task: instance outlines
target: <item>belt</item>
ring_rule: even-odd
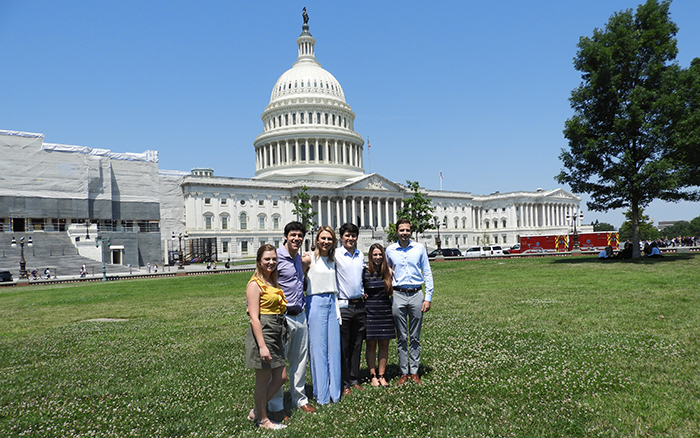
[[[349,299],[348,302],[354,304],[360,303],[364,302],[364,298],[357,298],[355,299]]]
[[[296,308],[287,308],[286,315],[292,316],[296,316],[303,312],[304,309],[302,308],[298,308],[294,307]]]
[[[406,288],[395,286],[394,285],[393,290],[402,292],[407,293],[413,293],[421,290],[421,287],[413,288]]]

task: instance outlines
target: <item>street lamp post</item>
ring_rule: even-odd
[[[583,213],[579,210],[574,214],[567,214],[567,219],[573,221],[573,246],[572,251],[580,251],[579,240],[579,236],[577,230],[577,223],[579,219],[583,219]]]
[[[178,270],[184,270],[184,256],[182,248],[182,243],[183,237],[186,241],[188,239],[188,235],[186,234],[180,233],[176,236],[174,232],[172,232],[172,238],[173,242],[176,237],[177,237],[179,241],[178,263]]]
[[[26,269],[26,262],[24,254],[25,237],[21,237],[19,243],[21,248],[20,269],[20,274],[19,279],[28,279],[28,273]],[[17,242],[14,235],[11,242],[11,247],[17,247]],[[32,237],[30,236],[27,242],[28,247],[33,247],[33,242]]]
[[[102,259],[102,263],[103,277],[102,281],[106,282],[107,280],[106,272],[105,249],[105,242],[108,248],[110,245],[110,238],[105,238],[98,235],[95,239],[95,246],[98,247],[100,246],[100,243],[102,243],[101,253]]]
[[[436,226],[437,230],[437,237],[436,241],[437,251],[436,258],[441,259],[443,258],[443,254],[441,249],[441,245],[440,228],[441,223],[435,216],[434,218],[434,222]]]

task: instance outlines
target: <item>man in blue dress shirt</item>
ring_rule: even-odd
[[[407,219],[399,219],[397,223],[398,242],[388,246],[386,253],[387,261],[393,272],[393,299],[392,310],[397,336],[398,357],[402,375],[396,385],[400,386],[411,380],[418,384],[422,383],[418,374],[420,359],[420,336],[423,314],[430,310],[433,291],[433,282],[432,273],[425,247],[410,240],[411,232],[411,222]],[[425,282],[425,296],[423,296],[422,286]]]
[[[342,246],[336,250],[335,261],[339,305],[342,320],[341,327],[341,374],[343,394],[350,395],[351,389],[364,390],[359,383],[360,366],[362,345],[365,335],[365,325],[366,319],[364,293],[362,278],[364,263],[364,256],[356,247],[359,230],[357,226],[351,223],[345,223],[340,228],[339,233]]]

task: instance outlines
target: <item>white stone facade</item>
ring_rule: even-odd
[[[315,57],[315,41],[305,24],[298,40],[298,57],[292,68],[280,76],[273,88],[270,100],[262,115],[263,131],[254,141],[256,176],[251,179],[216,177],[210,169],[196,169],[177,181],[182,190],[185,216],[163,235],[186,233],[192,238],[216,238],[218,260],[235,259],[253,256],[260,245],[268,243],[278,246],[283,243],[283,230],[286,223],[295,220],[293,200],[303,186],[307,187],[316,216],[314,222],[319,225],[330,225],[336,228],[346,222],[353,222],[362,230],[357,246],[365,252],[373,242],[387,243],[385,230],[394,222],[404,199],[413,195],[405,185],[390,181],[378,174],[365,174],[363,167],[363,138],[353,130],[355,115],[346,101],[342,87],[332,74],[321,68]],[[488,243],[509,246],[518,242],[519,236],[569,233],[572,218],[576,218],[580,203],[579,197],[560,189],[517,192],[479,196],[464,192],[423,190],[433,200],[434,214],[441,222],[440,235],[443,247],[465,247]],[[429,248],[434,248],[438,230],[430,230],[418,239]]]

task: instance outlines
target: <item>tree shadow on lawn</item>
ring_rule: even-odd
[[[558,258],[553,261],[554,264],[567,264],[571,265],[580,264],[644,264],[651,264],[671,262],[682,260],[687,260],[694,258],[695,254],[667,254],[660,257],[651,258],[646,256],[635,259],[600,259],[596,256],[580,256],[564,257]]]

